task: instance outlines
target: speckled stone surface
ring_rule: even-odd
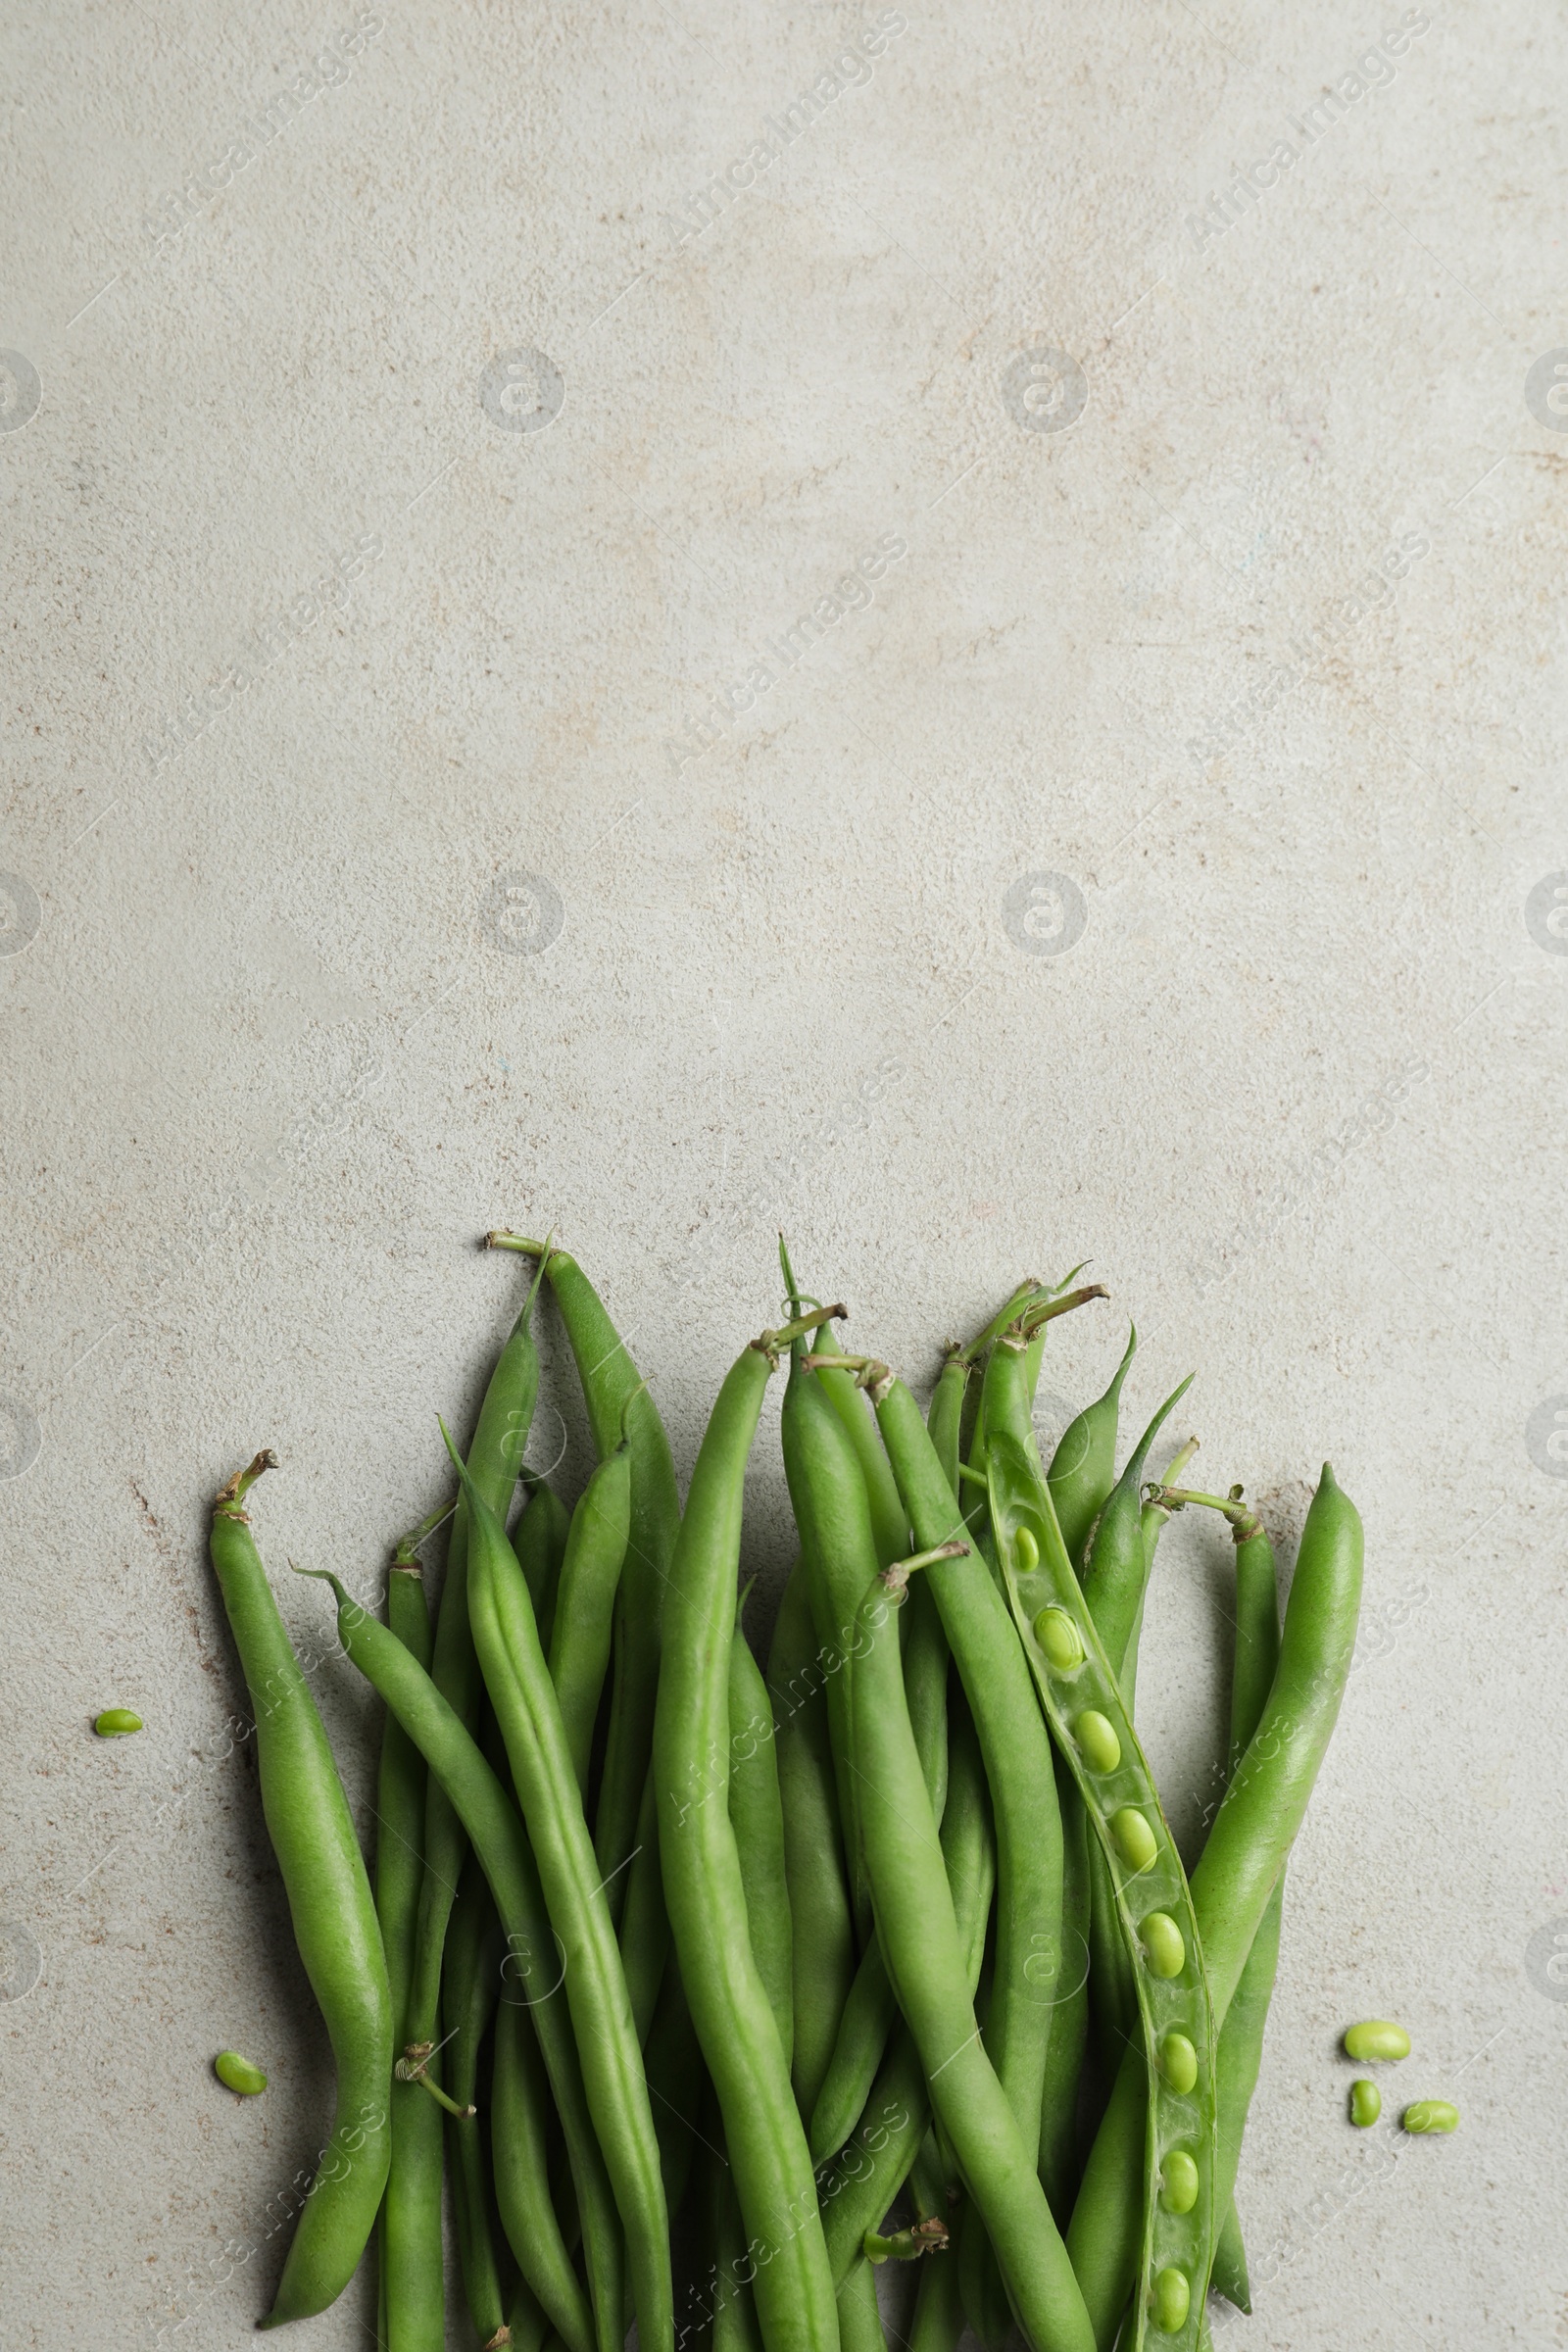
[[[322,2141],[331,2081],[261,1820],[237,1670],[203,1548],[209,1496],[258,1445],[279,1452],[256,1524],[368,1832],[375,1718],[289,1556],[374,1592],[387,1542],[442,1490],[436,1412],[469,1414],[522,1274],[473,1246],[489,1225],[555,1226],[598,1277],[665,1410],[683,1477],[722,1368],[776,1308],[774,1238],[917,1385],[1017,1277],[1090,1259],[1113,1298],[1052,1336],[1045,1418],[1099,1391],[1135,1314],[1134,1422],[1188,1369],[1204,1474],[1261,1497],[1287,1559],[1326,1454],[1367,1521],[1365,1630],[1342,1721],[1292,1867],[1282,1970],[1240,2186],[1256,2316],[1217,2326],[1226,2352],[1539,2352],[1568,2342],[1568,1865],[1564,1814],[1568,1371],[1562,1210],[1568,929],[1561,614],[1568,394],[1560,114],[1568,36],[1543,8],[1028,7],[500,9],[104,2],[11,13],[0,160],[0,475],[5,499],[0,1105],[9,1223],[0,1357],[5,1703],[0,1715],[0,2346],[244,2344],[281,2265],[276,2200]],[[1178,1838],[1199,1838],[1225,1713],[1227,1544],[1178,1522],[1150,1600],[1139,1708]],[[1342,2029],[1392,2014],[1414,2037],[1373,2132],[1348,2129]],[[791,1551],[773,1396],[748,1490],[761,1634]],[[550,1323],[536,1456],[580,1479],[587,1438]],[[369,2276],[295,2340],[346,2352],[374,2334]],[[1419,2094],[1458,2101],[1454,2139],[1401,2140],[1396,2114]],[[224,2045],[268,2067],[267,2097],[238,2102],[210,2073]],[[92,1739],[106,1704],[145,1716],[136,1739]]]

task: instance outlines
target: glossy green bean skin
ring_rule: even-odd
[[[941,1560],[925,1571],[984,1752],[996,1827],[998,1857],[996,1970],[986,2045],[1035,2162],[1038,2148],[1053,1989],[1060,1971],[1062,1858],[1061,1824],[1050,1740],[1004,1595],[981,1562],[972,1557]],[[954,1539],[956,1509],[938,1457],[907,1388],[890,1377],[873,1388],[877,1416],[918,1544],[929,1549]]]
[[[856,1768],[862,1787],[861,1824],[877,1927],[900,2006],[920,2050],[932,2101],[991,2239],[1013,2308],[1034,2344],[1057,2352],[1091,2352],[1094,2340],[1079,2289],[1035,2171],[1038,2123],[1026,2140],[1002,2082],[981,2045],[953,1901],[905,1701],[898,1628],[898,1588],[881,1579],[861,1606],[853,1715]],[[930,1448],[923,1423],[915,1416],[921,1440]]]
[[[1137,1347],[1136,1330],[1130,1327],[1129,1341],[1117,1370],[1103,1395],[1071,1422],[1056,1446],[1047,1476],[1063,1543],[1074,1568],[1080,1564],[1086,1540],[1114,1484],[1114,1463],[1120,1392]]]
[[[841,2284],[860,2251],[866,2230],[880,2225],[926,2135],[931,2107],[918,2048],[907,2027],[899,2029],[853,2137],[820,2179],[825,2234],[835,2284]],[[956,1704],[951,1727],[949,1790],[940,1842],[963,1962],[965,1987],[972,2001],[980,1978],[996,1878],[995,1837],[984,1762],[971,1719],[961,1697]]]
[[[504,1517],[518,1477],[538,1393],[539,1361],[531,1327],[537,1284],[533,1286],[497,1358],[480,1406],[469,1455],[480,1490]],[[438,1778],[431,1775],[427,1783],[423,1846],[424,1870],[406,2029],[409,2042],[437,2042],[441,1963],[450,1912],[462,1875],[468,1840]],[[467,1601],[467,1509],[461,1494],[452,1519],[430,1673],[435,1685],[470,1732],[477,1727],[483,1688],[472,1637]]]
[[[442,1783],[484,1870],[506,1933],[509,1956],[503,1967],[510,1983],[540,1985],[529,2004],[569,2156],[582,2220],[599,2352],[621,2352],[623,2337],[620,2235],[614,2202],[588,2103],[557,1946],[529,1841],[509,1796],[465,1725],[435,1685],[391,1634],[365,1611],[329,1572],[314,1572],[330,1585],[336,1597],[339,1636],[350,1658],[378,1691],[423,1754],[429,1773]]]
[[[513,1548],[527,1586],[543,1644],[548,1648],[552,1640],[560,1580],[572,1519],[547,1480],[530,1480],[525,1476],[523,1483],[527,1500],[512,1534]]]
[[[768,2352],[832,2352],[837,2340],[836,2310],[808,2154],[767,1991],[751,1954],[741,1872],[728,1812],[728,1676],[746,1467],[779,1334],[746,1348],[720,1388],[694,1469],[670,1576],[655,1729],[661,1853],[667,1908],[686,1997],[721,2109],[748,2241],[774,2250],[754,2283],[758,2314]]]
[[[497,1917],[484,1877],[470,1854],[449,1925],[442,1987],[442,2019],[445,2034],[446,2086],[455,2103],[472,2107],[477,2087],[479,2048],[497,1998],[499,1952],[485,1953]],[[452,2159],[454,2197],[465,2296],[481,2344],[489,2343],[506,2319],[490,2219],[490,2202],[482,2129],[476,2114],[444,2118]]]
[[[743,1592],[736,1614],[728,1666],[729,1768],[728,1809],[737,1848],[753,1956],[767,1996],[788,2068],[793,2059],[793,1945],[783,1820],[769,1694],[741,1626],[746,1596]]]
[[[792,1931],[793,2084],[802,2120],[809,2119],[826,2073],[855,1972],[855,1949],[829,1735],[825,1679],[818,1659],[806,1572],[799,1564],[785,1587],[768,1662]]]
[[[547,2126],[551,2111],[549,2087],[532,2021],[516,1986],[504,1982],[496,2018],[491,2095],[491,2165],[497,2208],[503,2230],[533,2296],[569,2352],[594,2352],[593,2313],[569,2256],[551,2194]]]
[[[651,1764],[638,1820],[637,1843],[626,1871],[628,1886],[619,1920],[618,1940],[629,2000],[639,2040],[646,2045],[670,1948],[668,1926],[663,1900],[659,1851],[657,1792]]]
[[[808,2140],[814,2163],[822,2165],[846,2142],[868,2098],[898,2010],[880,1948],[874,1936],[863,1951],[841,2020],[828,2069],[809,2120]],[[946,1799],[948,1767],[947,1688],[950,1651],[930,1586],[918,1581],[910,1592],[904,1618],[904,1672],[906,1702],[934,1817],[941,1825]]]
[[[660,2156],[640,2048],[597,1857],[586,1826],[567,1735],[541,1646],[527,1591],[502,1525],[462,1462],[457,1462],[469,1514],[469,1609],[478,1657],[503,1737],[553,1931],[565,1967],[564,1989],[579,2051],[584,2088],[622,2226],[640,2335],[652,2352],[665,2352],[673,2339],[673,2290]]]
[[[381,2264],[387,2352],[445,2352],[445,2325],[441,2210],[443,2156],[442,2110],[421,2086],[393,2079],[390,2085],[391,2156],[381,2222]],[[426,1798],[424,1759],[390,1712],[383,1731],[377,1803],[376,1903],[392,1997],[394,2052],[402,2053],[410,2039],[407,2023],[423,1871],[422,1844]],[[432,1631],[421,1574],[416,1565],[392,1568],[387,1581],[387,1626],[421,1666],[429,1669]]]
[[[1190,1885],[1206,1963],[1216,2024],[1220,2029],[1300,1819],[1335,1724],[1353,1650],[1361,1586],[1362,1537],[1359,1517],[1326,1466],[1306,1521],[1287,1609],[1278,1667],[1259,1727],[1240,1761]],[[1124,2062],[1089,2159],[1070,2233],[1082,2277],[1095,2278],[1097,2303],[1111,2329],[1131,2282],[1136,2257],[1145,2101],[1141,2067]]]
[[[827,1709],[845,1852],[858,1937],[863,1948],[868,1932],[869,1904],[858,1853],[856,1788],[850,1761],[850,1719],[854,1634],[859,1603],[880,1566],[868,1494],[855,1446],[823,1385],[826,1376],[805,1369],[803,1348],[793,1350],[780,1419],[784,1461],[820,1655],[828,1667]]]
[[[631,1488],[630,1449],[624,1442],[597,1465],[573,1512],[561,1572],[548,1650],[550,1675],[557,1693],[579,1791],[586,1797],[593,1735],[611,1652],[613,1608],[629,1542]]]
[[[1018,1632],[1057,1746],[1073,1774],[1092,1832],[1101,1848],[1133,1974],[1141,2035],[1124,2056],[1118,2082],[1130,2075],[1139,2091],[1144,2129],[1140,2205],[1141,2230],[1133,2267],[1112,2307],[1100,2295],[1101,2277],[1083,2257],[1079,2222],[1086,2192],[1081,2188],[1067,2240],[1098,2343],[1113,2341],[1129,2288],[1133,2289],[1129,2352],[1142,2352],[1160,2278],[1171,2278],[1187,2290],[1186,2315],[1159,2328],[1184,2352],[1196,2346],[1218,2218],[1213,2209],[1215,2143],[1215,2027],[1191,1891],[1109,1659],[1067,1556],[1048,1492],[1025,1449],[999,1434],[987,1449],[992,1520]],[[1162,2161],[1175,2148],[1184,2154],[1192,2191],[1180,2206],[1160,2193]],[[1171,2034],[1180,2035],[1193,2061],[1194,2079],[1183,2090],[1168,2076],[1160,2055]],[[1069,1620],[1074,1641],[1063,1646],[1046,1629]]]
[[[255,1713],[257,1761],[264,1814],[285,1889],[300,1955],[327,2030],[337,2074],[336,2109],[326,2149],[300,2215],[266,2328],[320,2312],[335,2300],[353,2275],[376,2223],[390,2162],[389,2091],[393,2057],[392,1996],[374,1901],[347,1802],[321,1721],[276,1605],[242,1504],[248,1488],[271,1460],[264,1454],[227,1484],[214,1506],[209,1550]]]
[[[600,1298],[576,1261],[562,1250],[550,1250],[544,1263],[582,1383],[596,1449],[602,1460],[614,1449],[624,1431],[631,1452],[631,1519],[626,1560],[617,1596],[611,1727],[595,1826],[595,1840],[603,1875],[612,1889],[612,1916],[618,1916],[624,1879],[615,1877],[632,1846],[651,1749],[659,1673],[660,1630],[681,1513],[669,1445],[658,1410]],[[542,1246],[514,1236],[496,1235],[493,1242],[539,1256]]]

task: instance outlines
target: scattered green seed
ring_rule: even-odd
[[[1195,2045],[1186,2035],[1173,2032],[1163,2036],[1158,2053],[1160,2066],[1167,2082],[1179,2095],[1186,2096],[1194,2089],[1198,2077],[1198,2061]]]
[[[1161,2171],[1159,2200],[1162,2207],[1171,2214],[1184,2215],[1192,2211],[1198,2200],[1200,2189],[1199,2168],[1193,2157],[1184,2150],[1173,2150],[1165,2157]]]
[[[1351,2082],[1349,2094],[1349,2121],[1358,2128],[1368,2128],[1376,2123],[1381,2113],[1381,2093],[1374,2082],[1364,2078]]]
[[[1116,1847],[1129,1871],[1136,1875],[1150,1868],[1157,1857],[1157,1840],[1146,1818],[1135,1807],[1124,1807],[1112,1816],[1109,1825]]]
[[[142,1719],[132,1711],[122,1708],[112,1708],[99,1713],[92,1727],[98,1736],[106,1739],[133,1734],[144,1728]]]
[[[240,2095],[255,2096],[268,2088],[268,2076],[258,2067],[234,2051],[222,2051],[214,2060],[215,2072],[225,2086]]]
[[[1061,1608],[1053,1606],[1043,1609],[1034,1621],[1035,1636],[1051,1666],[1058,1672],[1069,1672],[1082,1663],[1085,1651],[1078,1630],[1069,1614]]]
[[[1406,2108],[1401,2119],[1402,2128],[1406,2132],[1416,2134],[1446,2134],[1457,2130],[1460,2114],[1455,2106],[1445,2100],[1431,2099],[1417,2102]]]
[[[1396,2023],[1380,2019],[1357,2024],[1348,2029],[1344,2037],[1344,2047],[1348,2056],[1356,2061],[1401,2060],[1409,2054],[1411,2044],[1408,2033]]]
[[[1073,1727],[1074,1735],[1085,1757],[1092,1769],[1103,1773],[1114,1771],[1120,1763],[1121,1752],[1118,1737],[1112,1724],[1102,1714],[1094,1710],[1086,1710],[1077,1717]]]
[[[1158,2273],[1152,2283],[1152,2315],[1155,2327],[1164,2333],[1178,2333],[1185,2325],[1190,2309],[1190,2285],[1187,2278],[1179,2269],[1169,2266]]]
[[[1040,1556],[1037,1542],[1027,1526],[1020,1526],[1015,1531],[1014,1542],[1021,1569],[1026,1573],[1032,1573],[1038,1569]]]
[[[1180,1928],[1167,1913],[1156,1911],[1148,1915],[1142,1923],[1143,1956],[1152,1973],[1162,1980],[1172,1979],[1182,1973],[1186,1958],[1185,1944]]]

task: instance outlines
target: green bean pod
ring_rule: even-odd
[[[613,1685],[610,1733],[595,1826],[595,1840],[603,1876],[611,1889],[612,1916],[618,1916],[625,1879],[615,1877],[632,1848],[651,1749],[659,1673],[660,1630],[681,1513],[668,1440],[656,1405],[593,1286],[573,1257],[513,1234],[492,1234],[490,1242],[542,1258],[580,1376],[597,1452],[602,1460],[615,1448],[624,1428],[631,1454],[631,1528],[615,1610]]]
[[[1191,1881],[1191,1892],[1202,1939],[1216,2026],[1220,2029],[1303,1812],[1334,1727],[1353,1652],[1361,1584],[1362,1535],[1359,1516],[1326,1465],[1303,1531],[1285,1619],[1278,1666],[1259,1726],[1239,1763]],[[1136,2269],[1140,2154],[1145,2136],[1142,2068],[1124,2061],[1089,2159],[1069,2237],[1081,2275],[1096,2281],[1092,2307],[1106,2313],[1111,2328]]]
[[[697,2120],[707,2077],[675,1955],[671,1949],[647,2039],[646,2070],[659,2138],[667,2208],[672,2219],[680,2213],[687,2194],[693,2165]]]
[[[956,1501],[960,1500],[959,1472],[962,1416],[970,1369],[962,1349],[956,1345],[949,1349],[928,1410],[927,1427]]]
[[[496,2019],[491,2090],[491,2166],[497,2209],[505,2235],[532,2295],[569,2352],[594,2352],[594,2324],[591,2306],[573,2266],[551,2194],[548,2132],[552,2112],[548,2081],[529,2010],[514,1984],[503,1980]]]
[[[1142,2246],[1133,2298],[1130,2352],[1142,2352],[1152,2323],[1181,2352],[1195,2352],[1218,2217],[1213,2212],[1216,2114],[1214,2019],[1192,1895],[1111,1665],[1071,1566],[1050,1500],[1022,1447],[999,1434],[988,1446],[992,1520],[1018,1632],[1057,1745],[1074,1775],[1090,1827],[1104,1856],[1134,1975],[1140,2020],[1147,2080]],[[1074,2243],[1077,2212],[1068,2238],[1098,2341],[1113,2333],[1121,2313],[1098,2310]],[[1169,2052],[1181,2045],[1174,2080]]]
[[[375,1906],[349,1808],[321,1721],[278,1610],[242,1505],[246,1493],[273,1458],[265,1452],[227,1483],[214,1503],[209,1549],[255,1713],[257,1757],[264,1816],[280,1870],[300,1955],[326,2027],[337,2074],[336,2109],[326,2148],[304,2203],[266,2328],[318,2313],[330,2306],[351,2278],[377,2221],[390,2162],[389,2097],[394,2033],[391,1989]]]
[[[516,1483],[538,1395],[539,1361],[531,1325],[539,1284],[536,1276],[491,1373],[476,1421],[469,1456],[480,1491],[504,1518]],[[467,1838],[437,1776],[428,1778],[423,1843],[424,1868],[405,2036],[409,2043],[436,2042],[440,1996],[440,1972],[448,1922],[466,1852]],[[469,1620],[467,1593],[468,1511],[460,1491],[452,1520],[430,1672],[435,1685],[470,1732],[477,1726],[483,1690]]]
[[[768,1662],[792,1934],[793,2084],[802,2120],[810,2118],[829,2063],[855,1971],[854,1934],[843,1855],[827,1713],[826,1681],[817,1654],[806,1571],[798,1564],[785,1589]]]
[[[836,2287],[841,2285],[860,2251],[866,2230],[881,2224],[927,2134],[930,2101],[918,2048],[906,2026],[898,2032],[853,2137],[819,2179],[825,2236]],[[972,2001],[980,1979],[996,1877],[995,1834],[984,1761],[969,1712],[960,1697],[956,1702],[951,1726],[948,1799],[939,1838],[962,1956],[965,1987]]]
[[[736,1607],[728,1669],[729,1772],[728,1806],[739,1860],[753,1956],[769,2001],[787,2067],[793,2058],[792,1925],[787,1878],[784,1829],[769,1694],[741,1626],[749,1584]]]
[[[615,2206],[590,2110],[563,1979],[560,1953],[527,1837],[510,1798],[467,1729],[436,1686],[390,1633],[357,1603],[330,1572],[311,1571],[336,1594],[338,1634],[350,1658],[391,1708],[446,1790],[489,1883],[508,1941],[507,1981],[543,1985],[528,2001],[566,2145],[581,2214],[598,2352],[621,2352],[624,2333],[620,2237]]]
[[[512,1534],[512,1545],[529,1592],[543,1645],[551,1644],[561,1577],[572,1519],[547,1479],[532,1480],[525,1474],[522,1482],[527,1500]]]
[[[499,1984],[498,1951],[490,1950],[497,1914],[484,1877],[470,1854],[453,1910],[443,1968],[442,2016],[445,2033],[446,2086],[455,2104],[468,2112],[446,2116],[446,2129],[451,2151],[455,2215],[465,2296],[481,2344],[490,2344],[506,2318],[490,2214],[490,2196],[483,2132],[474,2108],[480,2046],[494,2010]]]
[[[1120,1392],[1137,1347],[1136,1329],[1130,1326],[1128,1343],[1119,1365],[1103,1395],[1071,1421],[1057,1444],[1046,1476],[1070,1563],[1079,1565],[1088,1536],[1114,1484],[1114,1463]]]
[[[669,1933],[662,1892],[659,1852],[657,1792],[651,1764],[638,1820],[637,1843],[626,1871],[628,1885],[617,1931],[622,1966],[639,2041],[646,2044],[664,1973],[669,1949]]]
[[[1219,2293],[1237,2309],[1249,2316],[1251,2311],[1250,2280],[1246,2251],[1233,2197],[1220,2228],[1210,2278],[1211,2291]]]
[[[551,1923],[564,1962],[566,1999],[580,2053],[584,2087],[622,2226],[640,2338],[654,2352],[673,2343],[673,2307],[667,2219],[657,2140],[640,2048],[596,1854],[584,1819],[570,1745],[539,1641],[529,1596],[501,1524],[448,1440],[469,1510],[469,1611],[485,1683],[501,1729]]]
[[[1063,1757],[1054,1757],[1063,1837],[1061,1973],[1055,1987],[1042,2101],[1039,2172],[1058,2228],[1065,2234],[1077,2186],[1076,2139],[1079,2090],[1089,2025],[1090,1838],[1084,1807]]]
[[[573,1512],[561,1572],[548,1652],[550,1676],[556,1690],[579,1791],[586,1797],[593,1735],[611,1652],[613,1608],[629,1541],[631,1489],[630,1449],[624,1439],[594,1470]]]
[[[864,1950],[843,2013],[828,2069],[809,2120],[808,2140],[814,2164],[824,2164],[847,2140],[869,2096],[897,2012],[880,1946],[873,1936]],[[903,1621],[905,1685],[911,1725],[934,1816],[940,1826],[945,1808],[948,1776],[947,1687],[950,1651],[930,1587],[921,1582],[912,1589]]]
[[[865,1398],[853,1376],[842,1368],[823,1366],[818,1375],[822,1389],[848,1435],[864,1482],[878,1567],[884,1567],[906,1548],[907,1529],[898,1489]],[[822,1328],[815,1344],[824,1352],[830,1352],[836,1345],[831,1323]],[[781,1242],[781,1255],[787,1283],[793,1292],[793,1277]]]
[[[850,1760],[852,1655],[858,1609],[880,1565],[868,1494],[858,1454],[843,1422],[827,1398],[823,1375],[807,1369],[803,1349],[792,1352],[781,1416],[783,1456],[819,1651],[829,1674],[826,1704],[854,1917],[862,1947],[869,1926],[869,1901],[858,1850],[856,1787]]]
[[[768,1377],[779,1348],[823,1319],[819,1312],[744,1349],[720,1389],[695,1465],[671,1570],[655,1728],[661,1854],[667,1907],[685,1993],[722,2114],[748,2240],[772,2251],[754,2282],[759,2319],[769,2352],[830,2352],[836,2337],[835,2304],[808,2149],[768,1995],[751,1953],[741,1872],[728,1811],[728,1676],[746,1467]]]
[[[1031,2175],[1038,2149],[1052,2001],[1061,1969],[1062,1830],[1050,1741],[1002,1592],[978,1560],[940,1559],[926,1573],[980,1740],[991,1790],[998,1848],[996,1973],[987,2031],[987,2046],[1031,2151]],[[944,1472],[910,1394],[884,1366],[869,1368],[880,1428],[919,1544],[930,1550],[963,1534]]]
[[[387,2352],[444,2352],[446,2334],[441,2214],[443,2157],[441,2109],[418,2084],[392,2079],[390,2086],[390,2163],[381,2221],[381,2279],[385,2297]],[[423,1868],[422,1849],[427,1779],[423,1759],[392,1713],[384,1724],[377,1797],[376,1905],[389,1976],[395,2052],[405,2050]],[[387,1577],[387,1626],[421,1666],[428,1669],[431,1651],[430,1618],[418,1562],[399,1560]]]
[[[900,1564],[877,1582],[861,1606],[853,1714],[856,1769],[862,1788],[861,1826],[877,1928],[901,2009],[920,2051],[932,2102],[989,2235],[1014,2311],[1034,2344],[1060,2352],[1091,2352],[1094,2341],[1083,2300],[1035,2171],[1038,2119],[1027,2140],[980,2039],[953,1901],[904,1695],[897,1616],[906,1568]],[[1006,1441],[988,1438],[988,1455]]]

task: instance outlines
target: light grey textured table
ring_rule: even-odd
[[[916,1382],[1016,1278],[1092,1257],[1114,1298],[1052,1340],[1046,1415],[1101,1387],[1135,1313],[1134,1421],[1187,1370],[1210,1482],[1247,1481],[1291,1547],[1325,1453],[1368,1526],[1363,1651],[1292,1873],[1284,1962],[1240,2191],[1257,2296],[1225,2352],[1457,2352],[1568,2344],[1564,1581],[1568,1443],[1562,1189],[1568,931],[1561,616],[1568,414],[1561,116],[1568,37],[1544,8],[729,9],[695,0],[514,23],[500,7],[108,5],[13,12],[7,34],[0,458],[6,504],[0,1087],[11,1226],[0,1361],[0,1545],[6,1595],[0,1881],[0,2343],[237,2346],[277,2275],[270,2204],[319,2144],[330,2089],[244,1751],[227,1752],[239,1682],[203,1551],[207,1498],[258,1444],[278,1449],[257,1523],[368,1828],[374,1719],[286,1554],[374,1588],[386,1542],[441,1490],[435,1410],[467,1413],[522,1272],[472,1248],[489,1224],[554,1225],[599,1276],[661,1397],[684,1475],[721,1368],[775,1308],[774,1233]],[[1177,1833],[1192,1849],[1224,1710],[1226,1544],[1178,1524],[1152,1596],[1140,1702]],[[1387,2012],[1416,2037],[1377,2132],[1348,2132],[1339,2031]],[[751,1550],[775,1592],[790,1541],[773,1418],[754,1464]],[[537,1448],[585,1454],[556,1339]],[[1391,2119],[1421,2092],[1459,2100],[1456,2139],[1402,2143]],[[368,2279],[297,2341],[354,2348],[374,2317]],[[225,2043],[270,2068],[266,2101],[237,2103],[208,2071]],[[87,1728],[105,1703],[136,1705],[146,1733],[106,1746]]]

